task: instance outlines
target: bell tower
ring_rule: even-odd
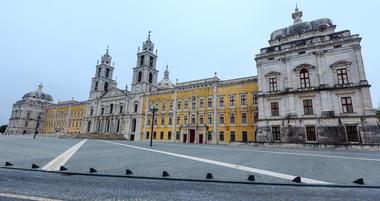
[[[154,54],[154,44],[150,38],[151,31],[149,31],[147,40],[143,44],[141,52],[140,51],[140,46],[138,49],[137,58],[137,62],[136,67],[133,68],[132,93],[137,93],[153,91],[157,90],[157,82],[158,70],[156,69],[157,53],[157,49]]]
[[[111,64],[112,60],[112,58],[109,54],[109,48],[107,47],[106,53],[101,57],[101,61],[99,64],[99,60],[96,66],[95,76],[92,78],[92,82],[91,86],[89,99],[91,100],[99,98],[101,96],[111,89],[111,88],[116,87],[116,81],[112,79],[113,75],[114,68],[114,64]]]

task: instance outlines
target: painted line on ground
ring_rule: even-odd
[[[205,163],[212,164],[216,165],[245,171],[260,174],[278,178],[289,180],[293,180],[296,176],[266,170],[249,167],[235,164],[222,162],[198,157],[191,156],[180,154],[169,152],[151,149],[142,147],[124,144],[115,142],[107,141],[101,141],[117,145],[133,148],[148,151],[154,152],[167,155],[183,158]],[[303,183],[312,184],[334,184],[328,182],[302,177],[302,181]]]
[[[61,201],[61,200],[45,198],[32,196],[23,195],[7,193],[1,193],[0,191],[0,198],[3,197],[19,199],[25,200],[36,201]]]
[[[165,143],[165,145],[174,146],[179,146],[195,148],[210,149],[227,150],[242,151],[257,152],[268,153],[286,155],[306,156],[315,157],[331,158],[340,159],[358,160],[369,161],[373,161],[380,162],[380,159],[368,158],[357,157],[339,156],[324,155],[318,154],[307,154],[290,152],[272,151],[263,150],[257,149],[245,149],[229,148],[225,148],[212,146],[204,147],[200,146],[182,145],[183,144],[179,145],[175,144]]]
[[[60,166],[64,166],[64,165],[79,149],[87,140],[88,139],[84,139],[70,148],[68,149],[60,155],[45,165],[45,166],[41,168],[42,170],[51,171],[59,171],[60,167]]]

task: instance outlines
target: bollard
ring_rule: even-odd
[[[162,176],[164,177],[168,177],[169,175],[170,174],[166,171],[163,171]]]
[[[212,179],[213,177],[214,176],[210,173],[207,173],[206,178],[207,179]]]
[[[292,181],[296,183],[301,183],[301,177],[295,177]]]
[[[128,168],[127,170],[126,168],[126,173],[124,174],[129,175],[134,173],[130,170]]]

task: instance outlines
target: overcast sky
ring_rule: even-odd
[[[1,71],[0,124],[7,124],[11,111],[12,104],[28,92],[37,89],[37,86],[42,80],[45,92],[53,96],[55,101],[72,99],[85,101],[88,97],[91,79],[94,75],[96,63],[105,52],[108,44],[115,64],[114,76],[117,76],[118,87],[124,89],[126,84],[130,85],[132,78],[132,69],[135,65],[137,49],[147,37],[148,30],[152,31],[152,40],[158,50],[158,61],[159,79],[163,78],[163,73],[166,63],[169,63],[170,76],[172,80],[186,81],[210,77],[216,72],[221,79],[226,79],[256,75],[254,56],[259,52],[260,48],[265,47],[272,31],[292,24],[291,14],[295,9],[296,0],[265,0],[260,1],[246,0],[190,0],[186,1],[172,0],[153,0],[149,1],[137,0],[93,0],[29,1],[9,0],[1,2],[0,22],[1,26],[0,37],[0,65]],[[357,1],[339,0],[297,0],[299,8],[303,11],[303,22],[325,17],[332,19],[338,30],[348,29],[362,37],[362,50],[367,78],[372,86],[371,90],[374,107],[378,106],[380,97],[379,48],[380,27],[378,20],[380,16],[380,1],[368,0]]]

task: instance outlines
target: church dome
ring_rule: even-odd
[[[279,29],[271,33],[271,40],[279,39],[284,38],[288,36],[294,35],[311,31],[314,31],[324,29],[329,27],[333,27],[334,25],[330,18],[326,18],[319,19],[312,21],[302,22],[301,18],[302,16],[302,11],[299,11],[297,7],[295,11],[292,15],[292,16],[294,20],[294,24],[290,26],[285,28]]]
[[[169,75],[168,66],[166,66],[166,69],[164,73],[164,79],[161,80],[158,84],[158,88],[161,89],[169,89],[174,87],[174,85],[170,79],[169,80]]]
[[[54,101],[53,100],[52,96],[43,92],[42,91],[42,87],[43,87],[41,83],[38,87],[38,90],[26,93],[22,98],[25,99],[34,99],[50,102]]]

